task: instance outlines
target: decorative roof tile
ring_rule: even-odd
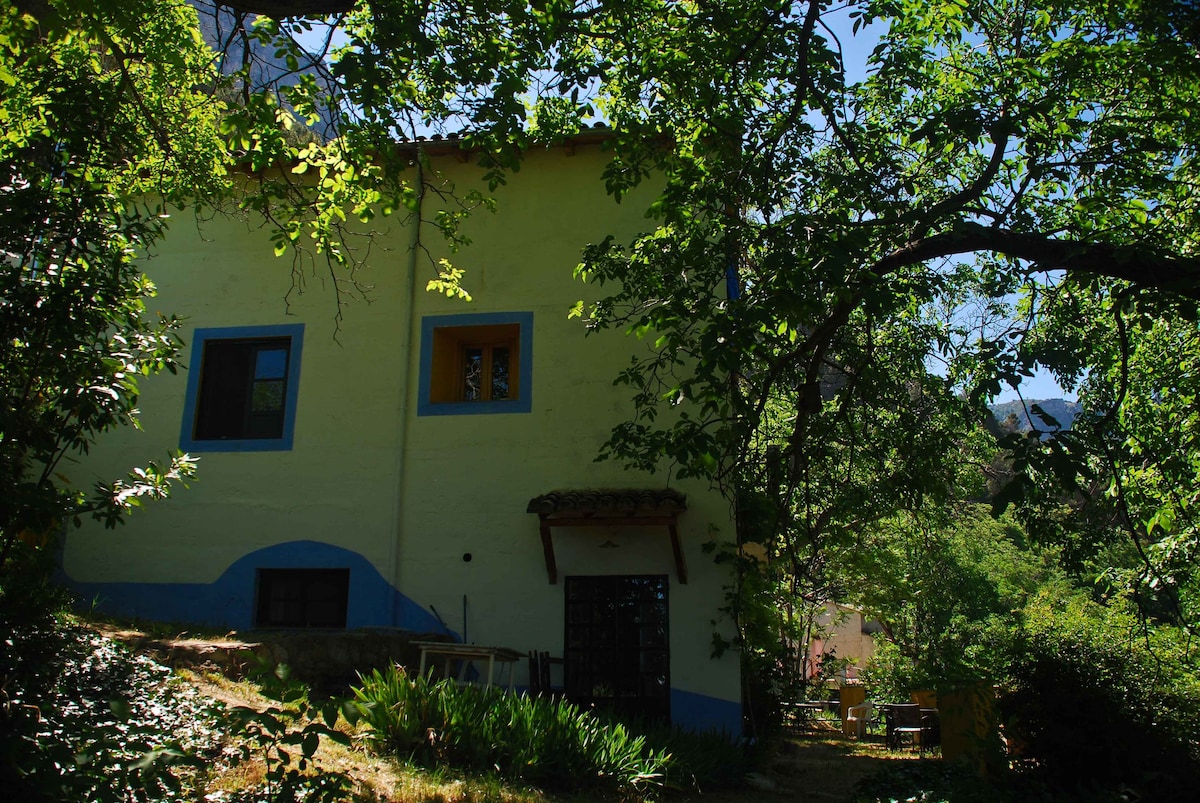
[[[544,516],[557,514],[609,516],[668,515],[685,511],[687,507],[685,494],[671,488],[645,489],[591,489],[557,490],[535,497],[528,502],[527,512]]]

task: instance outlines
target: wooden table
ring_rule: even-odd
[[[797,702],[787,702],[783,703],[786,721],[790,722],[791,728],[796,729],[804,727],[814,727],[817,715],[828,710],[825,701],[799,701]]]
[[[443,657],[443,676],[452,678],[451,665],[456,660],[460,662],[457,678],[459,683],[466,683],[467,666],[474,661],[486,661],[486,676],[482,686],[489,687],[494,683],[497,664],[507,665],[508,673],[508,689],[512,691],[514,680],[514,667],[523,656],[515,650],[502,647],[471,645],[448,642],[435,642],[417,641],[411,643],[420,649],[419,674],[424,675],[428,658],[438,656]]]

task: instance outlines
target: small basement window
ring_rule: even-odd
[[[262,628],[316,628],[339,629],[346,628],[349,584],[349,568],[337,569],[259,569],[255,626]]]

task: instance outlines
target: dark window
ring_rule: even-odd
[[[667,578],[663,576],[615,576],[581,577],[566,577],[565,685],[568,697],[581,705],[607,709],[619,715],[668,720],[670,715],[670,691]]]
[[[287,628],[342,628],[346,627],[349,583],[349,569],[259,569],[258,576],[256,626]]]
[[[252,340],[209,340],[205,342],[193,437],[197,440],[226,440],[278,439],[283,436],[286,410],[291,338],[284,337]]]
[[[180,437],[180,447],[187,452],[288,451],[292,450],[299,384],[304,324],[284,324],[234,327],[200,328],[195,329]]]

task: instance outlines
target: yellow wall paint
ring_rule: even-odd
[[[239,557],[266,545],[302,539],[330,542],[363,555],[400,591],[423,606],[434,606],[461,634],[463,594],[467,597],[467,634],[470,641],[563,654],[563,585],[547,582],[536,517],[524,511],[529,498],[561,487],[663,486],[667,479],[630,473],[614,462],[593,462],[610,427],[630,415],[629,390],[612,386],[612,379],[645,344],[612,331],[584,338],[583,324],[566,316],[573,301],[597,293],[572,277],[582,245],[613,233],[621,240],[646,227],[634,198],[619,206],[605,195],[600,177],[605,155],[587,145],[569,157],[561,148],[535,152],[499,193],[497,213],[476,212],[464,229],[474,244],[453,255],[432,230],[421,234],[434,259],[445,255],[465,270],[472,304],[423,292],[423,283],[436,274],[430,257],[418,253],[414,320],[405,315],[413,230],[397,219],[376,223],[382,233],[359,280],[374,286],[371,304],[351,303],[335,335],[332,283],[323,265],[300,265],[307,292],[289,295],[291,260],[272,257],[268,231],[244,220],[178,215],[169,238],[146,267],[162,292],[151,308],[187,316],[189,328],[304,322],[306,326],[293,451],[203,454],[193,488],[137,513],[115,534],[91,525],[70,535],[63,568],[76,580],[119,582],[212,582]],[[726,700],[738,700],[737,659],[710,660],[711,626],[727,575],[700,551],[705,540],[735,536],[728,505],[700,483],[674,484],[690,496],[680,527],[691,582],[679,585],[666,531],[617,529],[555,530],[559,578],[573,574],[667,574],[670,582],[672,686]],[[532,410],[529,414],[417,416],[415,378],[421,315],[521,311],[533,312]],[[106,440],[74,477],[84,486],[177,446],[186,385],[183,375],[152,378],[142,387],[143,432],[122,432]],[[445,179],[470,187],[478,168],[441,157],[433,162]]]

